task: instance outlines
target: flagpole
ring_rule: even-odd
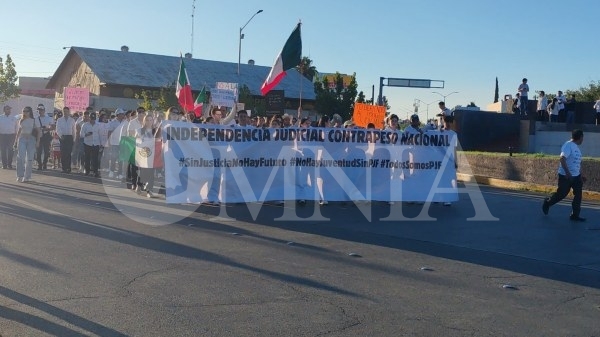
[[[299,101],[299,109],[301,109],[302,105],[302,79],[303,75],[301,73],[300,76],[300,84]],[[303,65],[300,66],[303,67]]]
[[[301,74],[300,72],[300,83],[299,102],[298,116],[298,120],[299,122],[301,118],[302,104],[302,80],[304,76],[302,72]],[[301,67],[301,71],[303,72],[304,70],[304,65],[302,61],[302,54],[301,57],[300,63]],[[300,19],[298,24],[301,25],[301,21]]]

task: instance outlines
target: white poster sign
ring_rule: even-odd
[[[234,91],[229,89],[222,89],[213,88],[211,91],[211,104],[214,106],[223,106],[231,108],[235,106],[236,97]]]
[[[234,95],[237,99],[238,95],[238,83],[222,82],[216,82],[216,88],[219,89],[232,90],[234,93]]]

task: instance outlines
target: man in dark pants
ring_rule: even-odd
[[[80,133],[80,137],[83,141],[84,153],[84,173],[86,176],[92,174],[96,177],[100,177],[99,172],[99,158],[100,136],[100,126],[96,122],[97,117],[95,112],[92,112],[89,116],[89,121],[84,123],[81,127]]]
[[[39,115],[35,121],[35,123],[40,125],[41,135],[39,145],[36,150],[36,160],[38,164],[38,170],[47,170],[47,163],[50,156],[50,145],[52,138],[51,132],[54,128],[54,119],[46,114],[44,104],[39,104],[37,108]]]
[[[560,160],[560,165],[558,171],[558,189],[549,198],[545,198],[542,207],[543,213],[547,215],[550,207],[565,198],[571,189],[573,190],[572,212],[570,216],[570,220],[575,221],[585,221],[585,218],[580,217],[580,213],[582,196],[582,189],[585,179],[580,172],[582,155],[579,146],[583,141],[583,130],[576,129],[572,131],[572,138],[568,141],[564,143],[561,149]]]
[[[63,107],[63,116],[57,119],[56,124],[56,131],[58,135],[60,140],[61,149],[61,153],[62,173],[71,173],[71,154],[73,147],[75,128],[75,120],[71,117],[70,113],[70,109],[67,107]]]
[[[15,142],[16,133],[18,122],[16,118],[11,115],[11,107],[7,105],[3,107],[4,115],[0,115],[0,150],[2,166],[3,169],[12,169],[13,155],[13,145]]]

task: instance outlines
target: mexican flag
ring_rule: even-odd
[[[206,101],[206,91],[204,86],[201,91],[198,95],[195,101],[194,106],[194,112],[197,118],[202,116],[204,102]]]
[[[191,86],[185,65],[182,57],[181,60],[176,90],[176,95],[178,99],[180,106],[187,112],[194,110],[194,103]]]
[[[271,90],[276,87],[281,80],[285,77],[286,71],[297,66],[301,62],[302,52],[301,30],[300,29],[301,25],[299,22],[296,27],[286,42],[281,52],[277,57],[273,66],[267,78],[260,89],[263,96],[264,96]]]
[[[121,137],[120,144],[119,162],[127,162],[131,164],[135,164],[135,154],[134,156],[136,144],[135,137],[128,136],[124,137]]]
[[[162,141],[153,137],[138,137],[135,141],[135,165],[141,168],[163,168],[164,162],[162,151]]]

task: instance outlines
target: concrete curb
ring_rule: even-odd
[[[491,186],[506,189],[537,192],[546,194],[550,194],[556,191],[556,186],[543,185],[525,182],[505,180],[479,175],[470,175],[461,173],[457,173],[457,180],[464,182],[475,182],[479,184]],[[600,201],[600,193],[598,192],[583,190],[583,200],[589,200]],[[572,198],[572,192],[568,195]]]

